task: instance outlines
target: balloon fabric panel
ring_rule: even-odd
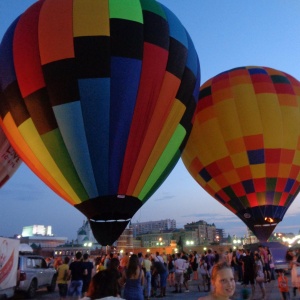
[[[8,141],[2,129],[0,129],[0,188],[11,178],[16,171],[20,165],[22,161],[21,160],[12,147]]]
[[[108,1],[98,0],[76,0],[73,4],[73,34],[74,38],[79,37],[92,37],[109,37],[110,33],[109,24],[109,5]],[[96,47],[97,51],[101,51],[101,48]],[[94,12],[98,12],[97,14]]]
[[[43,0],[34,4],[16,21],[18,29],[10,31],[10,41],[1,43],[0,50],[5,53],[1,65],[10,64],[7,73],[15,74],[8,84],[1,78],[1,117],[13,145],[20,143],[17,150],[31,169],[56,192],[88,217],[97,238],[103,244],[112,243],[124,229],[132,216],[162,183],[176,164],[191,129],[191,121],[197,101],[197,92],[200,82],[200,66],[194,46],[188,34],[179,21],[169,10],[155,1],[125,0],[98,1],[66,0]],[[113,228],[115,233],[109,238],[98,232],[104,226],[109,233]]]
[[[64,59],[74,58],[73,35],[73,0],[66,0],[62,1],[58,0],[53,0],[49,1],[44,1],[39,15],[38,28],[38,43],[40,50],[41,66],[54,62],[58,62]],[[66,71],[70,69],[65,69]]]
[[[37,28],[39,19],[39,15],[43,2],[42,0],[34,4],[30,9],[21,16],[14,33],[13,50],[14,55],[13,60],[14,64],[19,66],[16,70],[19,85],[22,96],[24,98],[45,87],[45,83],[40,65],[39,49],[38,44],[38,33]],[[27,30],[27,28],[31,28],[31,30]]]
[[[243,67],[224,72],[212,78],[201,86],[198,104],[192,131],[182,157],[187,168],[198,183],[222,204],[240,217],[260,239],[266,239],[274,229],[277,223],[281,221],[286,211],[298,193],[300,184],[299,171],[300,162],[299,157],[300,118],[299,109],[300,83],[289,75],[273,69],[260,67]],[[273,224],[268,223],[271,217]]]
[[[3,118],[3,124],[7,125],[4,129],[8,137],[14,136],[15,140],[9,139],[14,148],[17,149],[19,154],[22,152],[26,154],[30,159],[30,160],[24,155],[22,159],[38,173],[41,172],[37,170],[44,170],[44,168],[35,157],[31,155],[32,151],[28,146],[24,144],[24,140],[15,129],[16,129],[16,124],[11,118],[12,115],[8,113],[8,109],[12,109],[15,121],[20,124],[29,117],[23,104],[18,86],[15,82],[16,78],[15,71],[13,67],[13,56],[9,53],[12,53],[13,34],[17,24],[15,21],[8,30],[1,43],[6,46],[1,48],[0,53],[1,64],[5,65],[5,74],[11,74],[11,76],[0,77],[2,93],[1,94],[1,114]],[[68,201],[70,201],[70,197],[63,191],[61,189],[55,181],[46,174],[42,175],[44,181],[54,190]],[[9,103],[5,103],[3,99],[7,97],[13,100]],[[14,131],[14,135],[10,133]],[[8,49],[12,52],[7,52]],[[44,171],[41,173],[48,173]]]
[[[110,78],[94,78],[92,79],[83,79],[79,80],[79,85],[81,96],[82,114],[83,112],[85,127],[90,130],[85,130],[91,162],[92,162],[92,166],[87,169],[94,174],[86,177],[81,175],[80,176],[84,182],[85,178],[88,182],[84,185],[87,187],[91,182],[95,182],[97,194],[108,195],[108,185],[109,179],[107,175],[109,171],[109,133],[110,113],[109,115],[110,108],[110,104],[107,100],[110,96]],[[88,188],[87,188],[89,195],[96,197],[92,191]],[[97,101],[90,101],[90,99],[99,100]]]
[[[22,28],[33,27],[39,23],[33,19],[38,19],[38,12],[41,7],[36,5],[21,17],[15,32],[15,45],[14,56],[17,67],[15,67],[20,89],[25,101],[26,107],[36,126],[31,127],[31,122],[26,122],[27,125],[22,126],[22,131],[24,137],[35,151],[36,155],[43,161],[50,162],[45,164],[50,172],[56,172],[56,176],[60,178],[59,182],[64,183],[66,189],[77,204],[79,200],[76,194],[82,199],[86,199],[87,195],[82,188],[76,173],[72,172],[73,165],[70,161],[69,155],[65,148],[59,131],[56,130],[57,126],[53,112],[50,105],[47,93],[42,91],[44,84],[42,76],[42,70],[39,64],[39,53],[37,43],[38,32],[30,31],[28,35],[24,34]],[[33,69],[33,74],[29,76],[35,84],[29,91],[27,87],[31,85],[28,83],[26,71],[30,65],[35,66]],[[47,153],[52,150],[54,145],[60,145],[61,152],[52,152],[51,156],[56,162],[53,164]],[[38,142],[38,135],[34,140],[30,137],[37,128],[39,134],[44,135],[43,142]],[[65,181],[64,177],[68,178],[77,191],[75,195],[73,190]],[[60,166],[60,171],[57,170],[56,165]],[[36,148],[37,143],[41,145]],[[37,92],[32,91],[33,87]],[[23,45],[29,45],[24,48]]]

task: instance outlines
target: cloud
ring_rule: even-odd
[[[162,196],[158,198],[155,198],[154,201],[159,202],[159,201],[163,201],[175,198],[175,196],[173,195],[164,195],[166,196]]]

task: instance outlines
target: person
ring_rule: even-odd
[[[278,287],[283,299],[286,300],[290,300],[289,286],[288,279],[285,275],[284,271],[283,269],[279,269],[278,272],[278,280],[277,278],[278,283]]]
[[[155,272],[153,272],[154,268],[154,261],[155,261],[153,256],[151,254],[150,260],[151,258],[151,297],[156,297],[157,288],[159,287],[159,274]]]
[[[111,300],[116,299],[121,300],[119,292],[118,274],[114,271],[111,269],[105,269],[103,270],[98,272],[94,275],[92,279],[85,297],[80,300],[89,300],[104,299]]]
[[[186,260],[182,258],[180,253],[177,253],[177,258],[174,262],[175,268],[175,291],[174,289],[173,293],[180,293],[182,292],[183,278],[184,271],[186,270]]]
[[[290,261],[291,274],[291,278],[293,289],[293,296],[296,297],[296,292],[298,288],[300,291],[300,276],[297,275],[297,267],[300,266],[300,256],[297,256],[295,252],[291,251],[290,250],[289,254],[292,258]]]
[[[266,293],[265,288],[264,281],[265,283],[265,276],[263,266],[260,255],[257,253],[255,253],[254,256],[256,272],[256,284],[260,287],[262,294],[262,300],[265,300]],[[255,290],[255,285],[252,297],[252,299],[255,291]]]
[[[212,249],[208,249],[207,254],[205,256],[205,260],[207,264],[207,269],[210,276],[211,270],[212,268],[215,263],[215,257],[212,251]],[[208,291],[210,291],[211,283],[211,278],[209,275],[207,278],[207,287]],[[219,263],[221,260],[221,258],[219,254]]]
[[[164,263],[163,257],[160,255],[158,251],[156,252],[155,261],[160,261],[158,262]]]
[[[65,299],[66,299],[68,290],[68,277],[69,263],[70,259],[67,255],[63,260],[63,264],[59,265],[57,269],[57,283],[59,292],[60,300]]]
[[[185,264],[185,270],[183,276],[184,277],[183,284],[185,288],[185,292],[189,292],[189,285],[188,283],[190,279],[191,275],[193,272],[191,265],[191,260],[192,254],[188,255],[190,256],[184,255],[183,254],[182,259],[185,259],[186,263]]]
[[[227,250],[226,255],[226,260],[229,265],[232,266],[233,251],[231,247],[229,250],[229,253]]]
[[[232,266],[234,274],[235,278],[235,281],[238,281],[238,265],[237,252],[235,249],[232,253],[231,268]]]
[[[215,261],[215,257],[213,253],[212,254],[212,249],[208,249],[207,254],[206,256],[205,254],[205,258],[208,268],[208,270],[214,265]]]
[[[269,248],[270,247],[266,247],[266,249],[268,257],[270,269],[271,276],[271,280],[275,280],[275,267],[273,257]]]
[[[87,291],[93,274],[92,273],[94,268],[93,263],[89,261],[89,255],[88,253],[84,253],[83,256],[83,265],[85,270],[86,268],[86,275],[83,275],[83,283],[82,292],[82,296],[84,296]]]
[[[147,284],[145,292],[145,296],[146,300],[149,300],[151,295],[151,268],[152,264],[149,258],[149,254],[148,253],[145,255],[145,259],[143,261],[142,265],[145,271],[145,275],[147,283]]]
[[[219,254],[215,249],[214,254],[214,262],[217,263],[219,262],[220,256]]]
[[[142,252],[139,252],[138,254],[139,266],[142,268],[144,258]]]
[[[226,263],[228,262],[220,262],[215,264],[212,268],[211,275],[211,280],[212,290],[207,296],[201,297],[197,300],[216,300],[218,299],[227,300],[234,295],[235,291],[235,284],[234,275],[231,266]]]
[[[205,256],[203,254],[202,257],[200,259],[200,273],[202,277],[202,281],[203,289],[204,292],[208,292],[209,291],[208,284],[209,278],[210,276],[208,271],[207,264],[205,260]],[[198,288],[199,292],[201,291],[200,284],[198,284]]]
[[[244,254],[243,249],[238,249],[237,253],[236,251],[237,260],[238,278],[238,282],[242,283],[243,281],[243,277],[242,262],[242,258]]]
[[[120,271],[122,272],[127,268],[129,261],[129,255],[127,251],[120,259]]]
[[[129,261],[127,269],[123,271],[122,278],[121,276],[120,281],[119,281],[122,287],[125,283],[124,294],[124,298],[128,300],[144,300],[143,292],[144,280],[144,274],[143,269],[139,267],[139,263],[138,258],[136,254],[132,254],[129,259]]]
[[[197,280],[199,279],[198,276],[198,258],[196,250],[195,252],[194,250],[191,258],[191,265],[193,272],[193,280]]]
[[[102,258],[101,256],[97,256],[94,260],[94,273],[96,273],[101,270],[101,267],[103,270],[104,268],[104,267],[102,268],[102,266],[101,262]]]
[[[245,255],[243,257],[242,255],[242,259],[243,279],[243,285],[248,286],[249,284],[250,283],[252,291],[252,295],[254,295],[255,289],[255,285],[254,287],[255,281],[255,264],[253,254],[250,249],[246,249],[245,251]]]
[[[110,262],[113,257],[113,253],[108,253],[105,258],[104,263],[104,267],[106,270],[109,266]]]
[[[82,292],[83,280],[83,275],[87,273],[85,269],[84,268],[82,260],[82,253],[78,251],[75,255],[75,260],[70,264],[68,274],[71,279],[71,280],[68,291],[68,295],[70,298],[74,296],[78,299],[81,297]]]
[[[159,282],[160,289],[160,293],[157,297],[157,298],[161,298],[166,296],[166,291],[167,279],[168,273],[167,268],[163,262],[159,261],[153,260],[153,273],[155,273],[159,274],[160,281]]]
[[[63,261],[61,257],[56,257],[58,258],[55,258],[53,267],[54,267],[57,272],[59,266],[63,264]]]
[[[265,278],[265,282],[270,282],[271,280],[271,274],[270,270],[269,259],[267,251],[263,245],[261,245],[257,248],[259,248],[259,254],[261,258],[263,266],[263,270]]]
[[[54,259],[51,257],[47,257],[46,259],[45,257],[46,264],[47,262],[47,267],[50,268],[54,267]]]
[[[174,262],[175,258],[175,254],[173,254],[168,256],[168,261],[167,265],[169,274],[168,277],[169,286],[171,287],[175,286],[175,267]]]

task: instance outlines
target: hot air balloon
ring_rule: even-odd
[[[300,83],[293,77],[283,72],[271,68],[250,66],[233,69],[222,73],[210,79],[201,86],[198,103],[193,121],[193,128],[182,155],[182,159],[187,169],[194,179],[212,196],[241,219],[261,241],[266,241],[277,225],[283,218],[287,210],[299,192],[300,175]]]
[[[191,122],[198,98],[200,82],[200,67],[197,55],[190,36],[175,15],[164,6],[153,0],[40,0],[34,4],[11,25],[1,43],[0,53],[1,85],[0,105],[1,117],[9,139],[24,162],[55,192],[79,210],[89,219],[94,236],[101,245],[111,245],[123,231],[136,211],[144,204],[163,182],[177,162],[191,129]]]
[[[8,181],[19,167],[22,161],[21,160],[15,151],[10,144],[5,135],[3,131],[0,126],[0,188]]]

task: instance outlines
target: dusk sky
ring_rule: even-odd
[[[264,66],[274,68],[285,72],[300,80],[300,0],[284,0],[249,1],[231,0],[227,1],[217,0],[164,0],[160,2],[166,6],[178,17],[189,33],[193,41],[199,56],[201,68],[201,84],[219,73],[236,67],[247,66]],[[85,219],[84,215],[50,190],[26,165],[22,164],[15,174],[0,191],[0,236],[10,236],[22,232],[22,227],[35,224],[40,225],[52,225],[54,235],[75,239],[77,230]],[[197,184],[185,168],[180,160],[176,167],[163,184],[141,209],[136,214],[131,221],[135,222],[154,221],[162,219],[175,219],[178,227],[183,227],[185,223],[201,220],[213,223],[219,228],[224,228],[227,234],[242,236],[246,235],[246,225],[237,217],[209,195]],[[36,1],[30,0],[0,0],[0,40],[13,20],[28,7]],[[276,227],[275,231],[299,233],[300,227],[300,196],[298,196],[290,207],[281,223]]]

